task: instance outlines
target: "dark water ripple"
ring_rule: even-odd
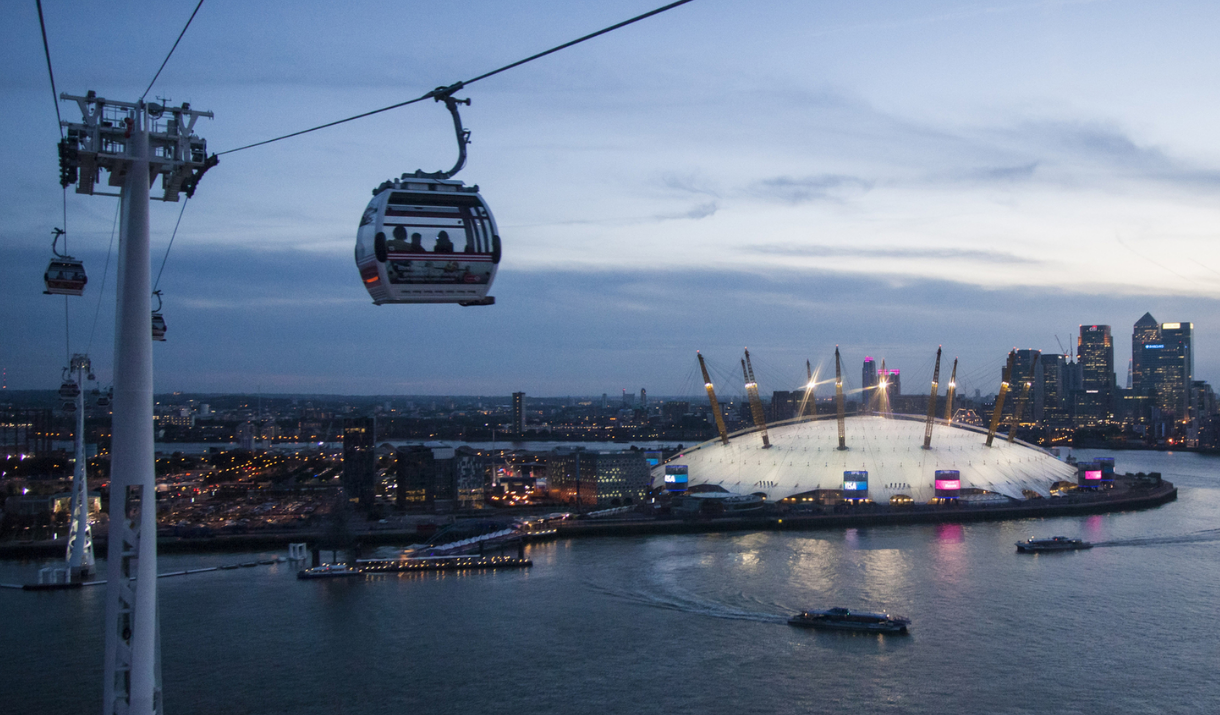
[[[1220,460],[1189,454],[1119,453],[1120,469],[1161,472],[1180,486],[1179,501],[1150,511],[999,523],[859,529],[830,532],[705,535],[564,541],[532,547],[532,570],[462,574],[403,574],[356,582],[299,583],[288,564],[160,580],[166,710],[173,715],[212,713],[809,713],[1081,713],[1215,713],[1220,702],[1220,626],[1214,616],[1220,579]],[[96,712],[100,706],[102,589],[86,589],[72,593],[38,594],[0,590],[0,644],[4,657],[0,713]],[[783,619],[799,609],[839,605],[898,613],[914,619],[912,634],[905,639],[815,632],[787,627]],[[1062,554],[1016,555],[1016,540],[1056,534],[1084,538],[1099,548]],[[163,558],[162,571],[228,563],[232,555]],[[33,581],[40,563],[0,562],[0,582]]]

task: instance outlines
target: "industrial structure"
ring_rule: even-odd
[[[871,357],[865,363],[865,376],[878,378],[863,390],[862,404],[875,403],[875,411],[847,417],[844,410],[841,360],[836,346],[836,410],[834,415],[807,414],[768,425],[763,418],[748,352],[742,362],[743,376],[755,426],[729,435],[718,418],[719,438],[686,450],[651,470],[652,486],[674,492],[676,474],[681,476],[682,491],[748,496],[768,501],[836,501],[904,504],[966,498],[1027,499],[1049,497],[1058,483],[1075,483],[1077,470],[1037,446],[1015,439],[1015,431],[1034,380],[1032,367],[1016,378],[1016,354],[1011,352],[989,430],[952,421],[952,392],[956,387],[956,359],[950,380],[944,420],[936,417],[942,351],[938,348],[925,416],[893,414],[888,406],[888,394],[897,371],[876,370]],[[994,441],[1002,420],[1005,398],[1014,379],[1020,385],[1018,403],[1008,419],[1006,441]],[[714,415],[719,416],[715,394],[701,354],[699,360]]]
[[[769,501],[810,498],[814,492],[842,491],[846,472],[868,472],[867,499],[877,503],[903,502],[903,498],[924,503],[934,500],[936,471],[959,471],[962,489],[1020,500],[1035,497],[1048,497],[1056,482],[1075,482],[1077,470],[1038,447],[1019,441],[998,441],[987,448],[983,429],[937,420],[933,444],[927,449],[922,448],[925,429],[924,417],[859,415],[844,419],[846,449],[838,449],[836,421],[833,417],[796,419],[770,427],[771,447],[764,450],[750,430],[732,436],[728,444],[714,440],[695,446],[670,459],[668,466],[684,465],[691,490],[704,485],[738,494],[759,494]],[[664,484],[666,464],[652,470],[653,487]]]

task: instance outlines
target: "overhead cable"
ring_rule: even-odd
[[[185,210],[187,203],[189,203],[189,199],[184,199],[180,213],[176,223],[169,243],[167,246],[166,252],[154,283],[153,292],[156,292],[170,252]]]
[[[200,0],[186,23],[154,77],[144,92],[141,96],[140,101],[142,102],[149,92],[163,70],[203,3],[203,0]]]
[[[55,84],[44,17],[41,2],[41,0],[36,0],[37,9],[40,23],[41,33],[49,76],[53,95],[53,101],[55,108],[57,119],[57,124],[62,139],[63,135],[62,117],[60,113],[58,95]]]
[[[439,99],[474,83],[583,42],[662,13],[693,1],[694,0],[677,0],[677,1],[560,45],[467,80],[458,82],[446,87],[441,87],[415,98],[370,111],[310,128],[217,153],[221,155],[244,150],[298,136],[388,111],[430,99]]]
[[[117,229],[121,206],[120,202],[116,207],[115,215],[112,226],[112,230],[100,287],[98,291],[98,301],[92,328],[91,328],[89,341],[87,345],[86,354],[90,353],[93,340],[96,330],[104,294],[111,254]]]

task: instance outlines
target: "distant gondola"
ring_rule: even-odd
[[[162,342],[166,341],[166,337],[167,325],[161,312],[162,306],[162,298],[160,290],[153,292],[157,299],[157,307],[152,311],[151,318],[151,326],[152,340]]]
[[[450,171],[404,173],[399,179],[384,182],[375,189],[359,223],[354,257],[363,283],[375,303],[457,303],[464,306],[493,305],[496,299],[488,294],[501,257],[501,241],[492,215],[476,186],[469,187],[451,178],[464,166],[469,132],[462,127],[457,105],[470,102],[451,97],[459,85],[432,92],[435,101],[443,101],[453,118],[459,150],[458,161]]]
[[[64,401],[74,400],[80,393],[80,388],[75,381],[65,379],[62,383],[59,389],[59,395]]]

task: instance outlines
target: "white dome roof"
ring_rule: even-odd
[[[917,503],[934,499],[934,473],[938,470],[959,470],[962,488],[977,488],[1022,500],[1026,489],[1047,497],[1053,483],[1076,480],[1075,469],[1038,447],[1019,441],[1008,443],[1003,435],[997,435],[990,449],[985,444],[986,430],[958,424],[935,423],[930,450],[922,449],[925,427],[924,418],[896,415],[891,417],[855,416],[845,419],[846,450],[838,450],[837,420],[832,416],[785,422],[768,428],[771,447],[764,450],[759,432],[753,431],[732,436],[727,446],[717,440],[706,442],[674,456],[666,465],[688,465],[689,485],[717,485],[734,493],[765,493],[770,502],[817,489],[841,489],[845,470],[867,470],[870,499],[883,504],[896,494],[910,495]],[[653,469],[653,485],[662,484],[666,464]]]

